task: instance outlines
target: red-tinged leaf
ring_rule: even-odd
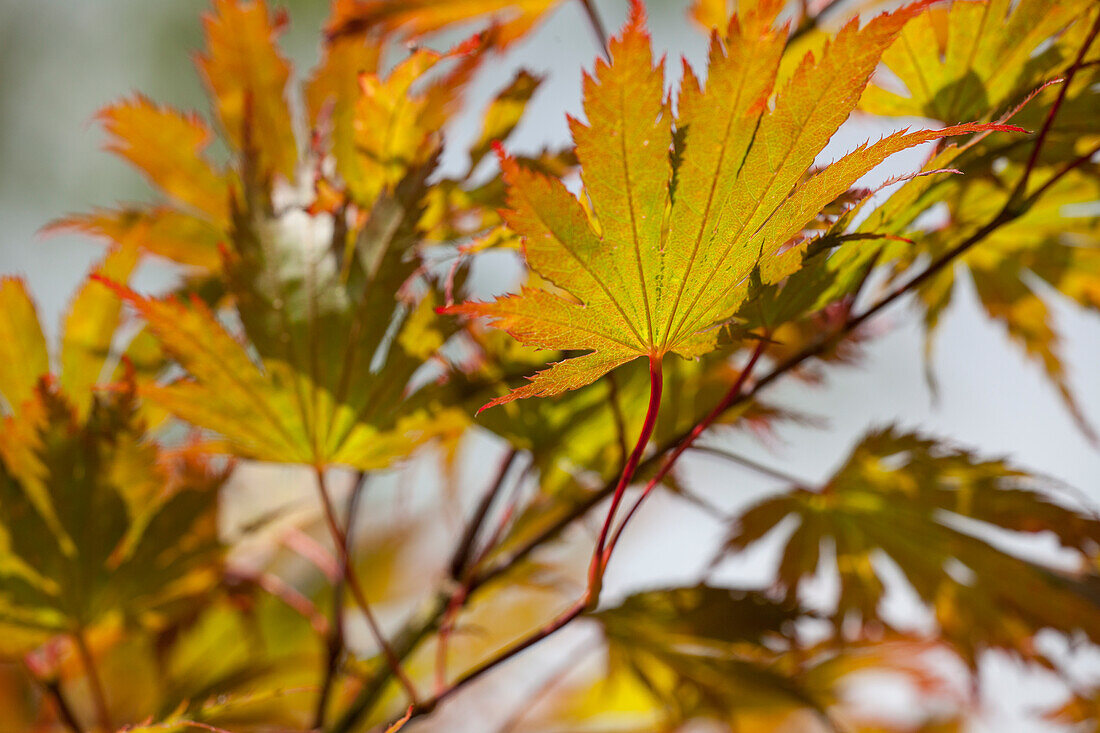
[[[10,411],[18,412],[24,402],[31,398],[39,378],[50,372],[49,356],[45,340],[37,315],[36,309],[23,281],[12,277],[0,278],[0,394]]]
[[[496,41],[503,46],[517,40],[528,32],[551,10],[562,0],[404,0],[398,3],[387,0],[338,0],[326,29],[330,38],[351,34],[373,33],[381,35],[398,34],[408,39],[414,39],[455,25],[486,20],[491,26]]]
[[[145,97],[138,95],[130,99],[102,110],[98,116],[110,137],[107,148],[130,162],[145,173],[151,181],[169,196],[203,213],[213,221],[224,225],[229,219],[229,180],[213,167],[203,154],[211,139],[210,131],[197,115],[182,113],[168,107],[158,106]]]
[[[324,54],[320,64],[314,71],[305,88],[305,96],[311,125],[316,129],[327,132],[331,139],[331,148],[339,172],[345,181],[357,184],[367,177],[355,146],[355,112],[361,93],[359,77],[378,73],[382,46],[376,39],[362,35],[345,35],[328,41],[324,47]]]
[[[894,152],[944,136],[1007,128],[974,125],[893,135],[856,151],[802,183],[816,156],[852,111],[881,54],[921,5],[873,18],[862,30],[850,22],[826,48],[819,62],[809,54],[767,110],[786,33],[772,29],[780,3],[763,3],[747,16],[730,22],[728,38],[713,42],[705,89],[690,70],[686,70],[675,125],[664,95],[663,66],[654,67],[642,6],[635,2],[628,26],[610,44],[611,63],[597,62],[595,75],[584,80],[585,124],[570,120],[590,211],[558,181],[525,169],[502,155],[502,168],[508,191],[507,224],[524,238],[528,266],[565,293],[530,288],[492,303],[466,303],[448,312],[487,317],[525,343],[555,350],[584,349],[593,353],[563,362],[535,376],[531,384],[491,404],[529,396],[549,396],[590,382],[635,357],[661,358],[670,352],[689,359],[716,348],[716,327],[731,317],[746,297],[748,276],[759,266],[771,283],[789,275],[800,263],[796,255],[773,260],[775,253],[861,176]],[[671,156],[674,126],[678,144]]]
[[[207,47],[206,54],[199,57],[198,64],[214,97],[223,132],[234,147],[256,156],[259,176],[278,173],[288,180],[294,180],[298,151],[285,92],[291,68],[274,43],[285,22],[281,16],[271,17],[263,0],[215,0],[213,12],[204,18]]]
[[[227,237],[224,230],[205,220],[166,205],[146,208],[97,209],[87,214],[72,215],[51,223],[45,231],[49,233],[64,231],[74,231],[111,241],[124,247],[133,248],[185,265],[213,272],[221,268],[221,261],[218,246]]]
[[[384,76],[373,73],[360,74],[357,80],[358,94],[353,111],[352,150],[336,149],[338,170],[356,201],[363,207],[370,207],[384,190],[391,190],[410,172],[431,160],[441,143],[441,128],[457,106],[462,89],[483,60],[488,47],[475,37],[443,54],[424,49],[417,50]],[[436,75],[438,64],[454,61],[454,67],[445,74]]]

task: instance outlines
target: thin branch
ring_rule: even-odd
[[[429,714],[441,703],[468,684],[564,628],[582,615],[589,607],[589,592],[585,591],[581,598],[549,623],[531,635],[463,674],[447,687],[432,698],[412,706],[406,714],[409,720]]]
[[[608,42],[608,37],[601,19],[592,1],[593,0],[579,0],[585,13],[586,17],[604,56],[609,59]]]
[[[465,582],[469,575],[474,547],[489,512],[505,483],[505,479],[519,454],[518,450],[513,448],[507,452],[500,464],[495,478],[470,517],[449,565],[451,579],[459,583],[452,594],[439,629],[435,665],[435,688],[437,693],[446,688],[446,676],[448,641],[454,625],[454,620],[464,603],[468,591]]]
[[[443,679],[437,679],[437,692],[434,697],[422,703],[414,704],[406,714],[411,719],[430,713],[440,703],[460,688],[566,627],[597,602],[602,581],[604,547],[617,510],[626,489],[634,475],[654,429],[659,409],[663,383],[661,360],[657,357],[650,357],[650,400],[645,420],[634,448],[624,467],[593,553],[588,585],[580,598],[557,617],[531,635],[463,674],[450,685],[445,687]],[[465,601],[470,585],[464,583],[449,601],[440,632],[442,637],[449,629],[449,623],[458,609]],[[441,646],[440,656],[437,660],[437,674],[445,659],[445,647]]]
[[[1066,175],[1077,168],[1091,161],[1100,151],[1100,144],[1088,152],[1071,161],[1066,164],[1031,195],[1027,198],[1027,205],[1030,206],[1049,190],[1049,189]]]
[[[345,577],[347,573],[356,510],[367,479],[366,472],[359,472],[353,488],[348,497],[345,509],[347,529],[342,540],[343,546],[339,553],[341,572],[334,584],[333,595],[332,619],[326,645],[326,663],[314,718],[314,728],[320,729],[324,726],[329,697],[338,672],[340,661],[345,649],[344,600]]]
[[[1045,141],[1051,130],[1055,119],[1067,95],[1076,73],[1080,69],[1085,56],[1100,31],[1100,14],[1098,14],[1075,59],[1067,71],[1064,82],[1059,89],[1059,93],[1050,109],[1038,134],[1021,178],[1014,190],[1010,200],[1017,200],[1025,194],[1027,184],[1031,174],[1036,166]]]
[[[517,449],[511,449],[505,456],[500,465],[495,478],[479,503],[467,524],[461,539],[456,548],[449,566],[450,570],[450,575],[453,580],[461,580],[467,567],[476,541],[487,515],[504,484],[504,480],[518,456]]]
[[[409,619],[394,638],[390,648],[398,659],[406,659],[430,635],[437,630],[452,596],[445,592],[438,592],[429,599],[422,609]],[[386,667],[378,670],[366,683],[350,706],[330,729],[334,733],[347,733],[356,728],[361,717],[374,708],[386,690],[391,678],[390,668]]]
[[[446,670],[448,658],[448,642],[454,627],[456,616],[464,604],[468,593],[466,586],[463,584],[456,588],[450,599],[439,628],[436,650],[434,690],[437,695],[446,688]]]
[[[656,473],[649,481],[616,530],[605,552],[601,557],[602,570],[605,570],[614,549],[624,529],[641,505],[668,473],[679,458],[692,444],[740,395],[748,378],[763,352],[769,339],[763,337],[757,343],[748,362],[721,401],[681,440]]]
[[[932,262],[920,273],[860,314],[851,316],[834,332],[820,339],[773,367],[771,371],[757,380],[750,389],[741,392],[724,406],[723,410],[733,409],[805,362],[822,354],[879,312],[938,273],[1002,225],[1019,217],[1022,212],[1012,208],[1011,198],[1000,213],[984,226]],[[467,585],[467,600],[478,589],[506,573],[544,543],[554,538],[613,493],[618,493],[620,481],[593,492],[550,525],[511,553],[474,576]],[[413,710],[413,717],[428,713],[444,698],[452,694],[466,682],[541,640],[584,612],[584,607],[577,604],[556,620],[549,633],[544,629],[510,650],[501,658],[489,661],[453,683],[445,692]],[[407,643],[399,649],[406,655],[437,627],[451,597],[444,594],[436,597],[435,606],[424,617],[410,620],[399,637]],[[386,683],[381,675],[360,695],[332,733],[345,733],[351,729],[362,714],[374,705]],[[657,463],[695,432],[695,427],[661,445],[651,458],[638,462],[636,468],[645,469]],[[1045,188],[1035,192],[1041,195]]]
[[[589,582],[582,596],[573,604],[543,627],[510,647],[463,674],[448,686],[442,688],[431,699],[413,705],[406,714],[408,720],[431,713],[435,707],[462,687],[563,629],[597,603],[602,582],[604,549],[615,515],[624,493],[635,473],[654,429],[659,410],[663,383],[662,365],[659,357],[650,356],[650,398],[646,417],[636,443],[617,483],[612,501],[595,547],[589,573]],[[445,614],[449,614],[456,605],[453,596]]]
[[[663,384],[662,366],[660,357],[650,356],[650,398],[644,422],[635,445],[624,467],[614,493],[611,504],[598,537],[589,571],[588,585],[586,595],[593,605],[598,602],[605,565],[605,548],[611,527],[624,494],[638,467],[641,456],[647,446],[655,426],[660,406]]]
[[[744,467],[761,474],[778,480],[797,488],[808,489],[809,483],[791,475],[746,457],[721,448],[710,446],[691,446],[691,450],[721,458],[737,465]]]
[[[338,552],[343,578],[366,619],[371,632],[389,668],[404,688],[411,702],[416,703],[417,695],[414,685],[401,666],[401,662],[386,639],[374,615],[356,576],[350,559],[346,536],[339,526],[331,499],[327,491],[323,468],[315,467],[315,473],[327,523]]]
[[[84,628],[76,628],[71,635],[88,679],[98,727],[105,733],[109,733],[115,729],[112,724],[104,688],[93,656],[87,643]]]
[[[553,688],[561,684],[578,666],[581,661],[599,648],[587,641],[583,645],[566,655],[563,662],[540,682],[536,688],[526,695],[523,702],[502,724],[495,733],[514,733],[522,721],[531,710],[532,705],[549,693]]]
[[[240,572],[236,570],[225,570],[227,580],[238,580],[253,583],[267,593],[280,601],[310,622],[311,627],[321,636],[327,635],[331,628],[329,621],[319,612],[311,600],[281,578],[273,573],[263,573],[251,574]]]

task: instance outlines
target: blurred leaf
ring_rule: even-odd
[[[52,232],[70,230],[113,241],[125,247],[135,248],[184,265],[215,271],[221,266],[218,246],[225,236],[220,228],[209,221],[168,206],[151,206],[114,209],[98,209],[88,214],[71,215],[51,223],[47,229]]]
[[[942,445],[918,436],[889,429],[869,434],[854,450],[846,463],[820,491],[797,489],[759,502],[740,514],[726,547],[736,552],[757,543],[788,518],[798,519],[796,527],[785,542],[776,582],[794,597],[821,566],[839,574],[840,594],[833,617],[838,627],[848,618],[857,617],[865,627],[888,623],[879,613],[884,591],[883,558],[891,560],[922,600],[932,606],[943,636],[972,664],[984,648],[1003,648],[1030,660],[1043,661],[1031,640],[1043,627],[1070,633],[1081,631],[1094,640],[1100,639],[1100,616],[1080,581],[1043,566],[1008,555],[979,538],[993,528],[1029,533],[1050,532],[1065,548],[1091,553],[1100,534],[1100,521],[1067,509],[1026,487],[1028,476],[998,461],[982,461],[970,453]]]
[[[498,93],[483,114],[481,134],[469,151],[471,171],[491,151],[493,143],[505,140],[517,126],[525,111],[528,103],[544,79],[521,68],[508,85]]]
[[[122,305],[117,295],[99,281],[89,278],[84,283],[71,304],[63,325],[60,355],[60,388],[70,397],[80,415],[86,414],[92,401],[92,389],[111,380],[111,365],[108,360],[119,325]],[[119,282],[127,282],[137,264],[138,252],[134,247],[120,247],[110,252],[94,271],[98,275]]]
[[[229,186],[224,176],[203,155],[211,139],[211,132],[197,115],[183,113],[167,107],[159,106],[144,96],[137,95],[132,98],[104,109],[97,115],[110,138],[106,149],[117,154],[145,173],[151,182],[177,201],[202,213],[215,222],[226,223],[229,217]]]
[[[50,371],[48,351],[34,304],[22,280],[14,277],[0,278],[0,392],[11,412],[19,412],[23,403],[32,399],[38,378]]]
[[[189,307],[174,299],[153,300],[122,288],[120,292],[141,314],[162,346],[191,376],[168,385],[143,387],[143,394],[180,418],[223,435],[224,450],[243,457],[316,466],[344,465],[366,470],[388,466],[434,435],[456,426],[405,401],[405,391],[423,356],[414,346],[434,332],[432,322],[413,317],[409,307],[394,296],[417,266],[406,257],[415,240],[419,206],[428,167],[413,172],[393,194],[381,197],[356,240],[346,272],[338,268],[345,251],[341,240],[308,254],[296,233],[281,231],[277,220],[237,218],[234,253],[227,253],[226,274],[247,336],[258,360],[219,323],[212,312],[196,298]],[[430,299],[415,308],[430,313]],[[419,329],[412,340],[403,329]]]
[[[326,29],[330,38],[337,38],[345,34],[371,31],[381,35],[398,34],[407,39],[415,39],[458,24],[484,20],[488,22],[498,43],[505,45],[518,39],[530,31],[543,16],[558,5],[562,0],[442,0],[404,0],[400,3],[386,0],[338,0],[334,5],[334,12]]]
[[[977,2],[956,2],[947,7],[935,7],[915,17],[881,59],[905,86],[906,96],[872,85],[864,95],[860,106],[873,114],[928,117],[950,123],[966,120],[991,119],[1040,85],[1057,75],[1073,56],[1048,40],[1074,21],[1084,24],[1095,5],[1087,0],[1024,0],[1014,5],[1008,0],[981,0]]]
[[[252,172],[262,180],[277,172],[288,180],[294,181],[298,152],[285,91],[291,68],[275,46],[275,40],[286,23],[286,17],[280,14],[270,17],[265,3],[260,0],[214,0],[214,11],[203,18],[208,52],[197,60],[216,103],[216,109],[223,133],[235,148],[256,156],[257,171]]]
[[[194,462],[166,463],[155,444],[146,439],[136,412],[133,392],[122,389],[96,397],[84,421],[52,382],[43,380],[21,420],[34,428],[16,427],[11,417],[3,425],[5,448],[0,455],[0,504],[4,510],[0,615],[9,622],[63,633],[88,626],[112,611],[136,620],[155,612],[164,612],[178,599],[200,595],[210,588],[221,552],[215,527],[216,490],[225,477]],[[29,440],[34,463],[11,461],[11,442]],[[46,497],[44,508],[33,496]]]

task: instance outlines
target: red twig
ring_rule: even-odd
[[[407,715],[413,718],[428,714],[440,703],[462,687],[562,629],[576,619],[597,602],[602,578],[602,556],[611,525],[626,488],[632,479],[655,427],[660,405],[663,382],[663,376],[660,357],[650,356],[650,398],[646,416],[634,448],[625,465],[616,487],[611,506],[600,533],[593,555],[588,584],[581,598],[543,627],[504,651],[463,674],[448,686],[441,689],[429,700],[413,705]],[[445,614],[449,613],[454,601],[453,596]]]
[[[587,596],[592,604],[598,602],[604,567],[604,552],[609,533],[625,491],[636,471],[640,460],[655,427],[661,399],[663,384],[662,366],[660,356],[651,356],[649,361],[650,367],[650,398],[644,422],[637,441],[624,467],[614,493],[608,513],[601,528],[590,565]]]
[[[429,700],[411,706],[406,715],[410,719],[429,714],[441,703],[460,689],[493,669],[554,634],[582,615],[588,608],[589,593],[586,591],[582,597],[565,611],[539,630],[496,656],[469,670]]]
[[[454,625],[454,619],[464,603],[468,593],[467,582],[471,565],[476,564],[476,558],[471,562],[474,552],[474,547],[492,505],[500,493],[509,472],[519,454],[518,450],[512,448],[504,457],[497,472],[496,477],[478,504],[467,523],[466,527],[453,555],[449,568],[451,579],[459,583],[452,593],[439,629],[436,653],[435,678],[435,690],[437,694],[446,688],[447,645]]]
[[[344,619],[345,615],[344,592],[345,582],[341,571],[333,581],[332,621],[326,634],[326,664],[315,708],[314,727],[320,729],[324,724],[330,696],[339,671],[340,663],[345,650],[345,634]],[[367,473],[359,472],[345,508],[347,528],[343,538],[343,546],[345,553],[350,551],[357,507],[367,480]]]
[[[725,396],[691,431],[675,448],[651,479],[617,528],[601,558],[601,572],[605,570],[614,549],[624,529],[644,501],[669,472],[677,460],[694,442],[739,396],[748,378],[760,357],[767,343],[767,339],[760,339],[755,347],[749,360]]]
[[[510,469],[518,456],[518,451],[512,448],[504,457],[497,472],[495,479],[475,509],[468,522],[450,563],[450,570],[451,578],[455,580],[461,580],[469,563],[476,540],[487,515],[504,484],[505,479]]]
[[[1032,151],[1020,180],[1013,192],[1010,200],[1016,199],[1025,193],[1028,180],[1036,165],[1046,139],[1052,129],[1054,121],[1067,95],[1076,73],[1080,69],[1085,56],[1100,31],[1100,14],[1098,14],[1075,59],[1067,71],[1064,82],[1059,89],[1059,93],[1050,109],[1036,138]]]

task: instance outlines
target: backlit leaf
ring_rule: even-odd
[[[190,375],[171,384],[143,386],[143,395],[182,419],[222,435],[221,450],[254,459],[322,466],[336,464],[365,469],[381,468],[404,456],[423,441],[455,425],[405,399],[410,378],[421,363],[426,338],[432,334],[433,324],[413,314],[432,309],[427,299],[414,310],[394,296],[417,267],[407,254],[417,240],[416,222],[428,167],[421,167],[400,184],[394,194],[381,196],[348,253],[341,232],[329,229],[330,242],[320,239],[323,229],[312,228],[307,213],[295,228],[256,212],[254,220],[239,215],[233,238],[234,248],[224,266],[249,345],[245,347],[198,298],[187,305],[173,298],[157,300],[121,288],[122,295],[137,309],[168,354]],[[416,338],[406,338],[405,331],[419,329]]]
[[[30,297],[22,280],[10,277],[0,278],[0,393],[10,411],[17,412],[25,401],[31,398],[38,379],[50,370],[48,351],[34,304]]]
[[[275,46],[275,39],[285,24],[283,15],[270,16],[265,3],[258,0],[215,0],[213,12],[204,17],[204,27],[207,39],[207,52],[197,60],[214,98],[223,133],[236,149],[252,152],[257,156],[258,174],[261,178],[277,173],[293,181],[298,157],[297,146],[285,94],[291,68]]]
[[[794,597],[827,559],[826,544],[831,545],[830,571],[839,574],[840,592],[834,616],[838,624],[852,616],[869,625],[883,622],[881,603],[885,590],[882,557],[890,558],[919,596],[934,609],[941,633],[973,664],[980,650],[998,646],[1030,659],[1039,658],[1030,640],[1040,629],[1050,628],[1070,633],[1080,630],[1094,640],[1100,638],[1097,614],[1080,581],[1043,566],[1004,553],[982,539],[990,528],[1030,533],[1049,532],[1066,548],[1088,554],[1100,532],[1100,522],[1058,505],[1027,486],[1028,477],[999,461],[982,461],[970,453],[890,429],[869,434],[853,451],[845,465],[819,490],[797,489],[762,501],[747,509],[737,520],[727,546],[731,551],[754,545],[789,517],[799,522],[785,543],[776,582]]]
[[[1083,22],[1092,4],[1086,0],[1024,0],[1014,5],[1008,0],[982,0],[935,7],[914,19],[882,57],[884,63],[905,86],[905,96],[876,85],[868,89],[860,105],[874,114],[929,117],[951,123],[967,119],[990,119],[1054,76],[1069,60],[1069,54],[1047,41],[1075,19]]]
[[[226,180],[203,155],[212,135],[202,120],[193,114],[187,115],[167,107],[158,106],[146,97],[138,96],[102,110],[98,116],[111,138],[106,148],[127,160],[146,174],[151,182],[177,201],[192,207],[217,222],[227,222],[229,217],[229,187]]]
[[[519,38],[531,30],[544,15],[559,4],[561,0],[407,0],[399,3],[386,0],[338,0],[327,28],[330,39],[351,33],[362,33],[367,30],[383,35],[396,34],[413,39],[459,24],[484,20],[490,24],[498,42],[505,45]]]
[[[584,385],[640,355],[657,361],[670,352],[690,359],[714,349],[717,325],[730,318],[745,299],[744,281],[859,177],[901,149],[942,137],[988,129],[977,124],[916,133],[901,132],[860,148],[799,185],[817,155],[853,109],[879,57],[916,10],[912,7],[873,19],[861,31],[854,22],[844,27],[818,61],[808,55],[768,110],[785,35],[771,28],[780,5],[775,2],[732,24],[728,39],[713,41],[705,90],[690,69],[685,72],[675,124],[665,98],[663,66],[654,67],[641,4],[636,3],[623,34],[611,42],[611,63],[597,62],[595,75],[584,80],[585,123],[570,121],[591,213],[558,181],[525,169],[502,155],[505,180],[509,187],[507,224],[524,237],[528,265],[564,293],[529,287],[491,303],[467,303],[449,311],[486,317],[524,343],[553,350],[582,349],[591,353],[563,361],[534,377],[530,384],[490,403],[497,404],[521,397],[549,396]],[[790,270],[767,266],[768,279],[782,279]],[[673,128],[683,139],[672,156]]]
[[[182,597],[201,595],[217,577],[212,571],[221,554],[215,525],[216,489],[225,478],[196,463],[164,463],[156,445],[146,439],[131,391],[119,390],[95,398],[85,420],[49,380],[42,380],[34,395],[34,415],[21,418],[31,423],[31,432],[8,419],[2,427],[7,450],[0,451],[0,505],[3,509],[0,598],[0,617],[10,623],[59,632],[88,627],[113,610],[133,619],[164,609]],[[30,439],[34,466],[12,462],[11,442]]]

